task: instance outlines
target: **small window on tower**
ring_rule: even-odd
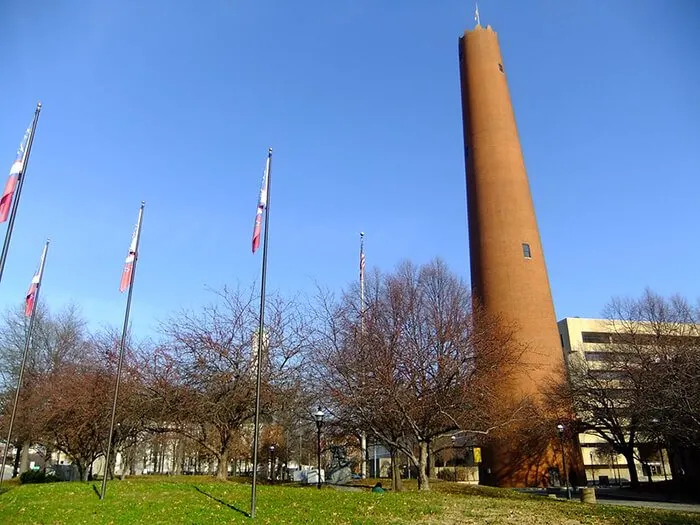
[[[500,63],[499,62],[498,67],[500,72],[504,72],[504,69],[502,64]]]
[[[530,245],[527,243],[522,243],[522,248],[524,257],[528,259],[532,258],[531,257],[531,252]]]

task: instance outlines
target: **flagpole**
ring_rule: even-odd
[[[360,285],[360,345],[364,347],[364,311],[365,307],[364,292],[364,277],[365,269],[364,246],[364,232],[360,232]],[[361,469],[361,476],[364,480],[367,476],[367,448],[366,433],[363,429],[360,436],[361,442],[361,454],[362,458]]]
[[[22,188],[26,173],[37,124],[39,116],[42,106],[41,102],[38,101],[27,144],[27,148],[23,158],[22,169],[19,175],[13,203],[9,218],[8,226],[6,232],[5,238],[0,256],[0,280],[1,282],[7,256],[9,251],[9,247],[14,225],[15,218],[21,195]]]
[[[116,414],[116,410],[121,376],[125,346],[128,328],[134,282],[139,251],[140,235],[145,202],[142,200],[138,218],[136,232],[136,243],[134,255],[133,267],[131,272],[125,314],[119,350],[117,371],[115,379],[114,393],[109,434],[105,462],[105,467],[102,482],[100,496],[100,500],[103,500],[106,492],[106,483],[108,475],[111,449]]]
[[[364,301],[365,290],[364,275],[365,271],[364,248],[364,232],[361,232],[360,235],[360,322],[361,334],[364,334],[364,321],[365,299]]]
[[[261,288],[259,318],[259,325],[257,347],[257,360],[255,402],[253,449],[253,465],[251,497],[251,512],[250,517],[255,519],[256,509],[257,465],[258,455],[259,423],[261,378],[264,331],[265,298],[268,242],[271,177],[271,168],[272,148],[269,148],[266,166],[267,180],[264,233],[263,246],[261,280]]]
[[[7,438],[5,444],[2,463],[0,466],[0,487],[3,481],[8,449],[9,449],[16,412],[19,399],[19,395],[29,351],[35,318],[35,314],[38,302],[45,262],[50,240],[47,240],[44,247],[42,254],[39,271],[39,281],[34,292],[34,301],[32,307],[25,343],[16,389]]]

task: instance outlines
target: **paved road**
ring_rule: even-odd
[[[691,512],[700,513],[700,504],[682,503],[676,503],[653,501],[625,500],[606,499],[601,498],[597,500],[597,504],[614,505],[619,505],[637,507],[653,508],[672,511],[683,512]]]

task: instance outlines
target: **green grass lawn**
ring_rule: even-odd
[[[626,524],[643,525],[700,524],[700,515],[683,514],[603,505],[588,505],[520,494],[513,491],[435,482],[432,492],[418,494],[414,485],[408,484],[408,490],[400,493],[373,494],[367,490],[359,492],[345,491],[327,487],[321,489],[288,485],[259,485],[257,495],[257,516],[255,522],[269,524],[465,524],[522,524],[529,525]],[[105,501],[98,499],[99,483],[68,482],[30,485],[6,484],[0,498],[0,524],[200,524],[249,523],[250,485],[233,482],[217,482],[207,477],[163,477],[149,476],[109,482]]]

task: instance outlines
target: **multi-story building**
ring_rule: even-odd
[[[581,318],[563,318],[557,323],[566,364],[570,374],[574,368],[585,369],[591,380],[600,380],[600,384],[610,388],[611,392],[625,387],[621,379],[618,364],[625,364],[625,345],[629,345],[632,338],[641,345],[653,344],[652,329],[647,323],[639,322]],[[613,451],[608,441],[595,432],[589,431],[578,434],[587,480],[597,483],[617,483],[629,481],[628,463],[624,456]],[[671,470],[667,451],[657,442],[647,437],[635,448],[634,466],[640,480],[658,481],[671,478]],[[617,397],[612,393],[605,398],[613,400]],[[621,411],[620,419],[624,422],[624,416]]]

